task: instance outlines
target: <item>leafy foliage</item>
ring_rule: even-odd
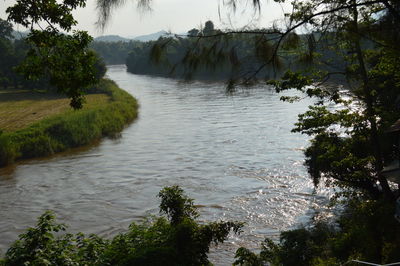
[[[166,214],[171,221],[172,224],[180,224],[185,217],[190,217],[193,219],[198,217],[197,211],[193,204],[193,200],[183,195],[183,191],[180,187],[176,186],[168,187],[161,190],[158,195],[161,199],[160,209],[160,213]]]
[[[87,237],[80,233],[75,236],[70,234],[54,234],[66,230],[64,225],[55,223],[53,212],[46,212],[39,218],[37,226],[20,235],[20,239],[13,244],[7,252],[0,264],[5,265],[130,265],[210,265],[207,254],[212,243],[221,243],[225,241],[230,231],[239,232],[243,224],[234,222],[217,222],[201,225],[194,220],[198,215],[193,204],[193,200],[184,195],[183,190],[177,186],[164,188],[158,195],[161,199],[160,212],[166,213],[170,219],[168,220],[162,217],[156,219],[152,222],[148,221],[141,224],[132,223],[126,233],[121,233],[110,240],[106,240],[94,235]]]
[[[228,32],[217,31],[209,23],[204,30],[190,30],[190,39],[176,38],[162,39],[140,50],[134,50],[128,60],[128,68],[133,71],[152,55],[153,61],[161,63],[187,76],[197,70],[213,69],[219,64],[233,65],[232,71],[238,71],[236,66],[251,66],[250,70],[239,73],[245,82],[250,82],[269,66],[278,69],[284,58],[290,58],[289,63],[302,64],[301,73],[295,72],[295,68],[283,75],[280,81],[271,82],[279,92],[294,88],[317,100],[306,113],[300,115],[294,131],[312,136],[311,146],[306,150],[306,165],[316,185],[323,181],[339,189],[338,197],[346,200],[347,208],[339,218],[336,226],[317,224],[312,227],[282,233],[279,245],[267,239],[263,244],[261,253],[257,255],[244,248],[238,249],[236,265],[263,265],[266,261],[276,265],[334,265],[355,258],[378,262],[391,262],[399,259],[399,226],[393,218],[393,199],[399,196],[399,192],[390,187],[388,180],[382,173],[384,166],[397,157],[399,152],[392,149],[395,137],[388,135],[387,130],[399,117],[399,107],[400,71],[399,66],[400,52],[398,48],[400,17],[398,1],[388,0],[366,1],[346,0],[342,1],[330,0],[325,1],[310,0],[293,2],[293,13],[288,15],[288,28],[274,28],[254,31]],[[160,193],[164,204],[160,209],[170,219],[160,218],[152,225],[132,225],[129,233],[118,236],[110,244],[112,248],[103,252],[108,264],[164,264],[175,263],[187,265],[208,264],[206,253],[212,241],[220,242],[224,240],[229,228],[240,229],[236,224],[222,223],[199,225],[194,220],[196,215],[191,200],[179,196],[183,192],[178,188],[167,188]],[[343,75],[351,92],[345,96],[341,91],[325,86],[324,82],[334,75]],[[105,17],[109,16],[111,7],[124,1],[99,1]],[[303,36],[297,35],[295,30],[306,25],[313,31]],[[239,39],[241,34],[248,36],[244,42]],[[255,0],[252,5],[259,6],[261,1]],[[157,68],[153,73],[166,73]],[[283,97],[284,100],[292,101],[297,99]],[[236,1],[228,1],[235,7]],[[331,108],[332,104],[341,108]],[[182,63],[180,70],[177,61]]]
[[[19,239],[9,248],[1,265],[82,265],[86,264],[91,265],[97,265],[100,261],[100,253],[103,252],[108,242],[94,235],[92,235],[87,238],[81,233],[75,236],[71,234],[59,234],[66,230],[66,225],[55,223],[55,215],[52,211],[47,211],[38,218],[37,226],[33,228],[29,228],[26,233],[21,234]]]
[[[249,84],[258,79],[276,77],[276,70],[283,66],[290,70],[280,76],[280,80],[267,82],[281,92],[294,88],[302,92],[307,96],[316,98],[316,103],[305,113],[300,115],[294,131],[313,136],[312,144],[306,151],[308,169],[317,186],[322,179],[329,185],[333,185],[340,188],[339,194],[349,196],[362,194],[376,199],[383,196],[390,200],[394,199],[397,194],[390,187],[387,179],[382,173],[383,168],[398,156],[393,150],[394,139],[385,132],[399,117],[399,66],[396,62],[400,59],[400,54],[397,45],[400,38],[397,29],[399,25],[399,9],[395,1],[387,1],[359,2],[351,0],[345,1],[322,1],[310,0],[293,3],[293,12],[287,15],[287,28],[275,26],[269,29],[236,32],[215,30],[210,22],[204,29],[210,29],[206,35],[202,29],[197,31],[191,30],[187,39],[179,38],[161,39],[140,50],[134,50],[127,59],[128,70],[135,73],[172,74],[164,70],[169,68],[186,78],[197,77],[200,72],[209,77],[210,71],[228,79],[228,89],[233,87],[237,80]],[[333,81],[342,82],[350,88],[350,92],[347,96],[335,86],[330,86],[325,82],[333,77],[344,76]],[[308,34],[298,35],[296,29],[309,26],[312,30]],[[150,55],[159,65],[148,70],[148,59]],[[283,100],[294,101],[300,98],[282,96]],[[341,108],[330,108],[333,104]]]
[[[4,20],[0,19],[0,86],[6,88],[11,85],[15,85],[21,82],[21,78],[13,71],[13,68],[22,60],[19,58],[25,54],[22,51],[20,42],[12,39],[12,30],[13,32],[12,24]]]
[[[55,0],[27,1],[18,0],[14,6],[7,8],[8,19],[31,29],[26,39],[30,46],[27,56],[18,69],[22,73],[28,78],[33,80],[37,80],[41,77],[48,77],[50,84],[58,89],[57,90],[71,98],[71,106],[76,109],[81,108],[84,101],[84,91],[98,82],[97,70],[94,65],[97,61],[96,55],[87,48],[92,39],[85,31],[73,31],[73,35],[66,35],[60,31],[70,32],[77,23],[72,16],[72,10],[85,6],[85,0],[66,0],[59,3]]]
[[[137,48],[142,47],[142,43],[138,41],[121,42],[108,42],[98,41],[94,40],[90,45],[90,48],[94,50],[104,61],[107,64],[125,64],[127,59],[130,52]]]
[[[227,33],[220,29],[214,28],[213,21],[207,21],[203,28],[190,30],[185,36],[175,36],[167,38],[161,38],[156,41],[145,43],[133,49],[129,55],[126,62],[129,71],[138,74],[150,74],[189,79],[225,79],[240,80],[253,78],[253,73],[260,69],[254,76],[258,78],[267,78],[277,74],[276,70],[271,67],[267,68],[261,68],[266,64],[274,65],[279,68],[283,65],[283,59],[276,57],[272,60],[267,56],[272,55],[274,47],[273,44],[261,34],[268,32],[265,30],[256,30],[247,32],[243,34],[237,33],[236,35]]]
[[[36,77],[37,80],[27,79],[16,70],[21,69],[21,65],[25,59],[31,47],[26,41],[25,39],[12,39],[12,27],[11,23],[0,19],[0,27],[0,31],[10,32],[0,37],[0,88],[8,89],[9,88],[16,89],[18,88],[45,91],[43,90],[54,91],[57,89],[50,84],[48,74],[44,72]],[[95,76],[96,80],[100,80],[105,74],[106,69],[105,65],[98,55],[94,55],[94,60]],[[31,70],[27,70],[26,74],[33,71]],[[86,92],[90,93],[90,87]],[[69,69],[74,69],[75,72],[76,69],[69,67]],[[59,74],[58,79],[62,78]],[[5,28],[2,30],[3,25]],[[89,53],[93,53],[90,50]],[[68,72],[72,74],[74,73]]]
[[[390,1],[386,4],[382,1],[367,3],[351,1],[329,1],[323,4],[311,0],[293,4],[294,11],[290,16],[291,21],[296,25],[311,24],[318,33],[319,40],[326,48],[337,53],[344,60],[339,74],[344,75],[351,90],[348,95],[341,95],[341,91],[324,86],[324,81],[330,76],[329,72],[321,72],[319,66],[323,60],[313,57],[315,67],[307,73],[299,73],[287,72],[280,81],[271,82],[279,92],[293,88],[317,98],[315,106],[311,106],[307,112],[300,115],[294,132],[300,132],[314,137],[309,148],[305,151],[307,167],[317,186],[322,179],[329,185],[334,185],[340,188],[339,195],[358,196],[360,192],[365,196],[376,199],[382,196],[390,200],[394,199],[397,192],[392,191],[386,178],[382,173],[383,167],[397,157],[393,145],[397,140],[386,132],[399,117],[398,95],[399,89],[398,64],[394,62],[400,60],[400,50],[395,46],[400,37],[395,28],[400,24],[395,18],[399,13],[398,9],[391,9],[395,4]],[[329,108],[333,104],[341,108]]]
[[[354,259],[377,263],[392,263],[400,260],[400,244],[398,240],[400,236],[400,225],[393,217],[393,206],[388,205],[382,201],[372,201],[368,202],[350,201],[344,212],[337,220],[335,224],[332,224],[327,221],[320,221],[306,228],[302,228],[281,233],[280,240],[278,244],[267,238],[262,244],[260,253],[256,254],[244,248],[240,248],[236,253],[236,258],[235,265],[263,265],[267,263],[274,265],[340,265]]]
[[[111,17],[113,9],[115,9],[119,7],[125,3],[127,1],[123,0],[97,0],[98,18],[97,25],[103,30],[106,26]],[[133,0],[133,2],[137,2],[137,6],[141,11],[151,10],[150,4],[153,0]]]
[[[13,29],[12,28],[12,24],[2,19],[0,19],[0,38],[3,39],[12,39],[12,33]]]
[[[337,74],[344,75],[350,90],[347,94],[323,84],[332,73],[321,71],[320,64],[324,63],[321,57],[314,56],[314,45],[309,45],[309,59],[315,66],[308,71],[298,72],[289,71],[278,81],[269,82],[280,92],[291,89],[296,89],[311,97],[316,98],[315,105],[309,107],[308,111],[300,115],[294,131],[313,136],[311,144],[305,151],[307,166],[316,186],[322,181],[337,189],[336,198],[346,206],[334,223],[324,222],[314,222],[307,228],[282,232],[278,245],[267,238],[262,245],[260,254],[256,254],[244,248],[238,249],[236,265],[259,265],[267,262],[273,265],[336,265],[346,263],[353,258],[375,263],[392,263],[400,260],[399,223],[393,218],[394,210],[394,199],[400,196],[399,191],[390,187],[387,178],[382,172],[384,165],[388,164],[398,156],[398,147],[392,147],[398,140],[397,133],[388,134],[388,130],[399,117],[398,97],[399,93],[398,64],[400,53],[397,43],[400,36],[396,29],[400,24],[398,3],[394,1],[326,1],[322,2],[310,0],[293,2],[294,12],[289,16],[292,24],[284,35],[288,34],[301,25],[309,25],[317,32],[313,33],[326,48],[337,53],[344,63],[340,65]],[[296,99],[285,97],[282,99],[291,101]]]

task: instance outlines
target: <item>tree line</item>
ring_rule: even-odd
[[[326,48],[327,44],[316,40],[320,39],[321,34],[317,32],[293,36],[284,42],[285,51],[279,51],[279,57],[275,60],[274,64],[267,67],[262,67],[265,59],[272,53],[271,49],[273,45],[264,40],[264,36],[270,34],[270,29],[255,29],[247,31],[227,32],[220,29],[216,29],[212,21],[207,21],[202,28],[189,30],[186,35],[177,35],[166,37],[162,37],[155,41],[145,42],[94,42],[90,45],[103,59],[108,64],[126,64],[129,72],[136,74],[144,74],[185,79],[224,80],[230,79],[235,80],[248,79],[253,73],[257,72],[251,79],[262,79],[266,80],[278,78],[288,69],[295,71],[307,71],[310,65],[309,55],[303,54],[300,61],[298,51],[289,50],[291,46],[289,42],[297,38],[303,41],[307,41],[314,46],[315,53],[320,53],[324,61],[328,63],[319,66],[321,71],[344,70],[343,58]],[[345,79],[336,76],[334,82],[346,83]],[[369,42],[365,40],[366,46]],[[256,71],[261,67],[261,71]]]
[[[253,48],[258,36],[257,34],[237,35],[229,35],[223,34],[223,31],[215,28],[213,21],[207,21],[201,29],[192,28],[185,36],[176,35],[171,37],[162,37],[155,41],[148,42],[132,50],[129,54],[126,61],[127,68],[129,72],[137,74],[147,74],[186,79],[226,80],[232,78],[238,78],[245,72],[252,72],[260,65],[260,61]],[[257,77],[274,77],[280,70],[269,68],[258,73]]]
[[[92,49],[101,57],[105,64],[111,65],[118,64],[125,64],[129,53],[135,49],[144,45],[140,41],[118,42],[110,42],[94,41],[88,46]]]
[[[22,75],[16,72],[15,69],[24,59],[27,53],[28,49],[27,43],[23,40],[14,40],[12,33],[13,33],[13,29],[12,24],[7,21],[0,19],[0,86],[5,89],[10,88],[42,89],[49,87],[48,82],[44,79],[37,81],[29,81]]]
[[[398,44],[400,40],[400,3],[393,0],[329,0],[325,1],[307,0],[292,3],[293,12],[287,15],[284,26],[274,25],[267,29],[243,31],[214,30],[209,23],[207,29],[191,30],[189,38],[163,38],[131,53],[133,58],[140,58],[129,63],[130,71],[135,71],[135,62],[149,59],[170,72],[190,78],[197,72],[206,74],[208,70],[233,72],[227,79],[230,89],[241,84],[247,85],[260,80],[280,93],[293,89],[301,91],[305,97],[313,97],[316,103],[300,116],[293,131],[308,135],[312,138],[305,152],[305,165],[316,187],[323,183],[335,191],[330,203],[343,211],[332,219],[316,217],[304,228],[282,232],[278,243],[267,239],[261,245],[261,252],[256,253],[243,247],[238,250],[236,265],[263,265],[268,262],[274,265],[335,265],[347,263],[354,258],[372,263],[390,263],[400,261],[400,224],[393,216],[400,206],[396,200],[400,197],[399,178],[390,174],[386,169],[393,162],[398,163],[399,154],[400,82],[400,50]],[[161,226],[163,234],[156,230],[147,231],[157,244],[148,246],[143,249],[131,242],[119,238],[120,248],[136,252],[152,250],[158,251],[164,247],[163,243],[177,247],[173,242],[164,242],[166,233],[179,233],[171,239],[189,243],[200,236],[192,233],[188,235],[169,227]],[[338,86],[327,86],[326,81],[337,75],[347,82],[350,93],[345,96]],[[111,9],[122,2],[116,1],[98,1],[103,4],[105,18]],[[37,46],[44,37],[39,32],[31,36],[31,42]],[[87,36],[75,35],[84,50],[88,41]],[[63,4],[76,7],[85,1],[68,1]],[[302,27],[309,28],[308,34],[299,34],[295,31]],[[282,96],[284,101],[296,101],[302,98]],[[180,258],[172,257],[171,265],[180,265]],[[209,263],[204,260],[185,264],[201,265]],[[86,82],[80,83],[84,75],[73,84],[87,86]],[[254,0],[254,8],[258,9],[261,1]],[[202,256],[209,250],[203,248],[197,255]],[[41,250],[25,246],[29,252]],[[79,96],[81,91],[77,90],[71,97]],[[150,239],[145,237],[139,233],[139,239]],[[78,251],[80,244],[72,244]],[[56,42],[46,45],[58,45],[65,46]],[[232,0],[228,4],[234,4],[238,1]],[[331,108],[332,104],[341,108]],[[147,230],[150,223],[142,229]]]

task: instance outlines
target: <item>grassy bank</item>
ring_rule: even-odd
[[[39,121],[52,116],[62,114],[71,110],[69,103],[69,99],[58,94],[52,93],[41,93],[28,90],[0,90],[0,129],[6,132],[11,132],[25,128]],[[86,95],[86,102],[83,108],[83,110],[91,109],[108,103],[111,97],[103,93],[98,93],[94,94]]]
[[[103,94],[96,94],[88,95],[88,104],[81,110],[75,111],[68,108],[68,100],[57,98],[57,96],[46,101],[36,101],[39,99],[21,99],[18,101],[18,96],[2,103],[1,111],[8,108],[2,104],[8,104],[9,115],[3,113],[2,117],[16,121],[5,123],[9,126],[3,126],[4,130],[0,135],[0,166],[4,166],[17,160],[50,155],[71,148],[88,144],[104,136],[112,136],[122,130],[125,125],[137,117],[137,110],[138,106],[136,101],[131,95],[117,87],[117,86],[112,80],[102,80],[98,87]],[[14,108],[21,110],[18,105],[22,105],[33,106],[20,113],[12,110]],[[26,118],[33,115],[40,118],[36,122]],[[49,110],[59,113],[55,115],[51,114]],[[36,104],[30,104],[30,101],[36,102]],[[48,118],[40,119],[43,116]],[[55,110],[51,106],[56,106]],[[26,123],[31,125],[26,127]],[[25,97],[21,95],[19,97]]]

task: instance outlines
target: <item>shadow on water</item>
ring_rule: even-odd
[[[18,168],[20,166],[35,164],[42,163],[47,163],[53,160],[61,159],[66,157],[81,156],[85,153],[90,153],[91,150],[99,146],[102,140],[96,140],[89,145],[84,145],[86,146],[72,148],[65,151],[56,153],[48,156],[44,156],[39,158],[23,159],[11,164],[4,167],[0,167],[0,181],[6,179],[10,179]],[[107,138],[116,141],[120,138],[120,135],[112,138]],[[86,155],[89,156],[97,156],[95,155]]]

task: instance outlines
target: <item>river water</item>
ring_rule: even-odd
[[[323,190],[315,191],[303,164],[304,158],[302,151],[307,144],[307,137],[289,132],[299,115],[312,102],[308,100],[292,104],[279,101],[279,96],[271,88],[264,86],[243,90],[227,95],[223,83],[180,83],[176,80],[129,74],[124,66],[109,66],[107,75],[139,100],[140,106],[139,118],[124,130],[119,139],[105,139],[94,145],[64,153],[48,158],[26,161],[0,170],[0,248],[2,254],[24,229],[35,224],[36,218],[46,210],[54,210],[59,221],[68,224],[70,232],[97,233],[108,238],[127,229],[132,221],[139,221],[149,215],[158,213],[158,192],[163,186],[180,185],[199,207],[201,221],[222,220],[235,220],[247,222],[243,233],[239,236],[231,236],[226,244],[213,248],[210,257],[218,266],[232,263],[234,251],[241,245],[255,249],[265,237],[277,238],[280,231],[298,226],[311,218],[326,201],[328,192]]]

